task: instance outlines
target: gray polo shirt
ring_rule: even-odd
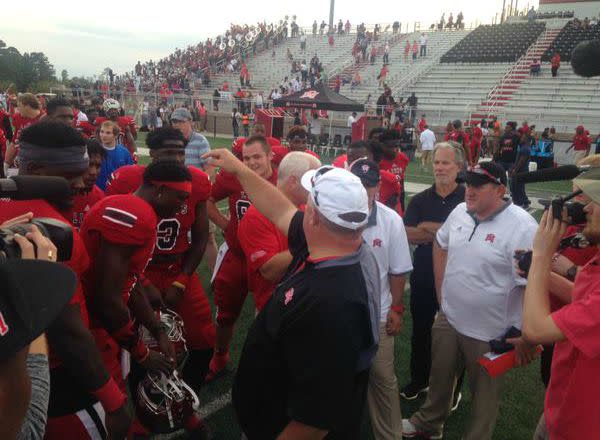
[[[202,159],[202,155],[210,151],[210,145],[207,139],[201,134],[197,132],[193,131],[185,150],[185,166],[193,166],[198,168],[203,169],[206,161]]]

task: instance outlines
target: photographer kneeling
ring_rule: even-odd
[[[3,236],[5,246],[9,237],[20,250],[20,258],[7,258],[3,245],[0,254],[0,346],[0,438],[26,440],[43,439],[45,431],[50,390],[50,380],[47,345],[44,333],[64,308],[75,291],[76,277],[70,269],[56,263],[57,249],[49,239],[44,236],[36,226],[32,225],[25,236],[18,234]],[[30,221],[33,216],[29,213],[3,223],[0,227],[5,228]]]
[[[535,440],[558,439],[565,440],[587,438],[600,431],[600,419],[597,407],[597,401],[600,390],[600,382],[597,377],[600,366],[600,168],[594,168],[573,181],[591,201],[585,206],[587,224],[583,231],[585,238],[599,249],[595,256],[577,272],[572,292],[572,302],[552,314],[548,294],[551,278],[552,259],[566,228],[566,222],[555,218],[548,210],[544,213],[534,240],[532,262],[528,278],[523,311],[523,336],[531,343],[548,344],[555,343],[551,379],[547,392],[544,412],[534,436]]]

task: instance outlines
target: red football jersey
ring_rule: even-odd
[[[31,118],[23,117],[20,113],[16,112],[11,117],[13,128],[13,137],[12,142],[18,142],[21,134],[24,129],[37,122],[45,115],[41,112],[36,118]]]
[[[76,273],[78,281],[75,293],[68,304],[77,305],[80,309],[80,314],[85,325],[89,326],[89,318],[81,282],[83,273],[87,270],[89,263],[88,253],[87,252],[80,234],[74,230],[73,233],[73,242],[71,254],[71,259],[63,263]],[[0,223],[28,212],[32,212],[35,218],[45,217],[54,219],[70,225],[64,216],[47,202],[43,200],[11,201],[4,199],[0,199]],[[50,349],[50,366],[53,368],[59,365],[60,361]]]
[[[403,215],[403,213],[400,201],[402,192],[402,186],[398,176],[388,171],[382,170],[380,171],[381,185],[378,197],[378,201],[393,209],[401,215]]]
[[[263,278],[259,271],[260,267],[276,255],[288,249],[288,244],[287,237],[270,221],[253,206],[250,206],[240,223],[238,229],[238,238],[242,249],[246,258],[248,273],[248,282],[249,290],[253,292],[257,310],[262,310],[272,293],[277,284],[269,281]]]
[[[65,216],[78,230],[80,229],[84,218],[88,211],[100,200],[104,197],[104,193],[98,186],[94,185],[91,191],[87,193],[75,196],[73,200],[73,207]]]
[[[82,238],[88,251],[91,262],[83,277],[84,290],[87,296],[93,292],[92,286],[96,283],[97,278],[107,274],[97,274],[95,260],[99,251],[100,239],[104,239],[111,243],[137,247],[130,259],[127,278],[122,289],[123,302],[127,303],[131,290],[138,278],[144,271],[151,257],[155,244],[157,217],[151,205],[138,196],[128,194],[106,197],[94,205],[85,217],[80,232]]]
[[[176,217],[160,219],[157,227],[156,254],[181,254],[187,251],[190,246],[189,236],[191,228],[195,221],[196,204],[207,201],[211,191],[211,185],[208,175],[196,167],[188,167],[192,175],[192,193]],[[114,174],[107,188],[107,195],[128,194],[133,193],[142,185],[145,166],[139,165],[132,165],[119,168]]]
[[[229,222],[224,233],[224,237],[229,249],[242,253],[237,236],[238,223],[252,204],[236,177],[221,169],[217,175],[211,191],[211,198],[216,202],[228,198],[229,204]],[[274,185],[277,183],[277,172],[275,168],[272,174],[268,181]]]
[[[380,170],[389,171],[396,175],[399,179],[402,186],[403,185],[404,179],[405,170],[408,165],[409,161],[408,157],[403,153],[399,152],[393,161],[385,159],[381,160],[380,165],[379,163]]]
[[[117,143],[126,146],[129,151],[133,154],[135,150],[135,145],[131,144],[125,134],[128,126],[134,139],[137,132],[135,122],[133,118],[125,116],[119,116],[116,122],[117,122],[121,132],[117,139]],[[94,120],[96,126],[100,126],[103,122],[109,119],[104,117],[99,117]]]
[[[95,136],[97,128],[97,126],[87,121],[81,121],[76,124],[76,129],[77,129],[82,132],[85,136],[89,138]]]
[[[333,166],[339,168],[343,168],[345,169],[348,164],[347,163],[347,154],[342,154],[334,159],[332,163]]]

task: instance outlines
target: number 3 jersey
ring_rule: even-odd
[[[195,167],[188,167],[192,175],[192,193],[176,217],[159,219],[157,230],[157,236],[155,254],[181,254],[187,251],[190,245],[190,230],[195,221],[195,217],[197,204],[207,200],[211,191],[211,185],[208,175]],[[112,195],[133,193],[142,185],[145,166],[139,165],[131,165],[122,167],[115,171],[106,191],[107,196]]]
[[[226,198],[229,198],[229,222],[224,232],[224,237],[229,249],[243,255],[243,251],[239,243],[237,236],[239,222],[245,214],[251,204],[248,196],[235,176],[222,170],[220,170],[216,177],[211,193],[211,198],[215,203]],[[274,168],[272,175],[267,179],[271,184],[276,185],[277,181],[277,172]]]

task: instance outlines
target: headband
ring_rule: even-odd
[[[85,172],[88,168],[89,164],[89,158],[86,145],[64,147],[60,148],[48,147],[20,141],[19,146],[18,160],[20,164],[34,163],[43,166],[60,168],[66,172],[71,173]]]
[[[175,190],[185,192],[191,194],[192,190],[192,182],[188,181],[177,182],[169,181],[151,181],[152,184],[158,187],[163,186]]]

